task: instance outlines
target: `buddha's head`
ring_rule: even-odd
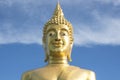
[[[58,3],[54,12],[53,16],[45,25],[43,31],[43,45],[45,49],[46,54],[46,58],[45,61],[48,61],[49,59],[49,57],[60,58],[64,58],[66,57],[68,61],[71,61],[71,53],[73,42],[73,31],[72,26],[64,17],[64,15],[60,6],[59,3]]]

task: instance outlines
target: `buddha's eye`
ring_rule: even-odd
[[[55,32],[51,31],[50,31],[48,35],[50,36],[54,36],[55,34]]]
[[[52,36],[54,34],[50,33],[49,36]]]
[[[65,33],[61,33],[61,36],[65,36],[66,34]]]
[[[67,34],[67,32],[66,31],[62,31],[61,34],[61,36],[66,36]]]

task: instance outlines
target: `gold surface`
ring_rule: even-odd
[[[45,24],[43,32],[43,44],[45,51],[46,56],[45,61],[49,63],[44,67],[34,70],[29,71],[24,73],[22,77],[22,80],[96,80],[95,77],[95,73],[92,71],[84,69],[82,69],[78,67],[69,65],[68,62],[69,61],[71,61],[71,53],[73,42],[73,31],[72,26],[64,17],[64,15],[60,6],[59,3],[58,3],[55,10],[53,15],[51,19]]]

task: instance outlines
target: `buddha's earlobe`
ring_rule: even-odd
[[[71,53],[73,44],[73,42],[71,42],[69,50],[69,53],[67,55],[67,59],[70,63],[72,61],[71,57]]]
[[[43,44],[45,51],[45,58],[44,62],[47,62],[49,58],[47,47],[45,43],[44,42],[44,46]]]

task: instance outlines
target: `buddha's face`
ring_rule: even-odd
[[[66,56],[69,52],[71,46],[70,42],[70,38],[69,29],[67,26],[68,25],[64,25],[62,24],[58,25],[52,24],[53,25],[49,25],[47,29],[47,31],[45,45],[47,47],[47,51],[48,55],[57,57],[61,57],[62,55],[62,57]]]

